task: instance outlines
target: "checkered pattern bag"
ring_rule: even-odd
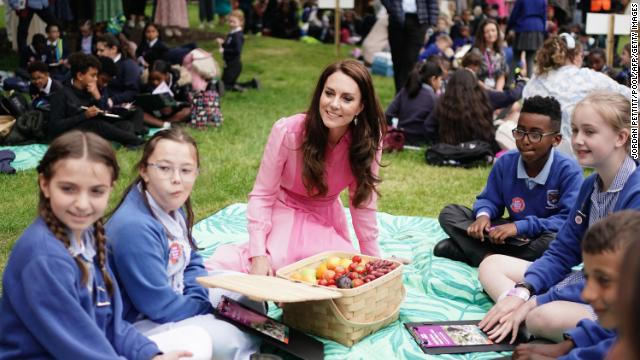
[[[206,90],[204,91],[196,91],[191,94],[191,125],[196,128],[217,127],[222,125],[223,121],[223,117],[220,105],[220,97],[218,92],[214,90]]]

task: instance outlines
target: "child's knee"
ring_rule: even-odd
[[[460,214],[461,212],[459,208],[459,205],[455,204],[449,204],[442,209],[438,217],[438,220],[440,224],[448,224],[452,223],[455,219],[459,219],[460,218]]]
[[[527,316],[525,322],[528,330],[530,334],[534,335],[538,335],[547,333],[551,330],[560,327],[561,322],[558,316],[547,306],[543,305],[535,308],[530,311]]]
[[[497,274],[502,273],[504,268],[506,256],[502,255],[490,255],[481,262],[479,266],[479,273],[478,277],[481,283],[484,284],[492,278],[495,278]]]

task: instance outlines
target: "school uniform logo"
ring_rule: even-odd
[[[175,241],[170,244],[169,249],[169,263],[173,265],[174,265],[180,260],[182,253],[182,248],[178,242],[176,241]]]
[[[510,205],[510,209],[515,213],[518,213],[523,212],[526,206],[524,199],[520,197],[517,197],[513,198]]]
[[[560,195],[558,190],[548,190],[547,193],[547,204],[546,208],[549,209],[557,209],[560,198]]]

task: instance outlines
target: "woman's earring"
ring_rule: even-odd
[[[357,126],[358,124],[358,115],[355,116],[353,122],[354,120],[354,125]]]

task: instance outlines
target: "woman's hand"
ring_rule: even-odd
[[[507,317],[505,321],[498,325],[488,332],[489,338],[493,341],[497,343],[501,342],[504,339],[511,333],[511,339],[509,343],[513,344],[517,337],[518,331],[521,323],[525,321],[526,317],[531,310],[537,306],[535,298],[531,299],[514,311]]]
[[[514,296],[506,296],[494,305],[480,322],[477,326],[486,333],[494,329],[495,326],[499,326],[507,320],[510,315],[525,303],[524,299]]]
[[[179,350],[181,351],[173,351],[158,355],[154,356],[151,360],[178,360],[182,358],[189,358],[193,356],[191,352],[183,350]]]
[[[250,274],[257,275],[262,275],[271,276],[273,275],[273,271],[269,262],[267,256],[257,256],[251,258],[251,265]]]

